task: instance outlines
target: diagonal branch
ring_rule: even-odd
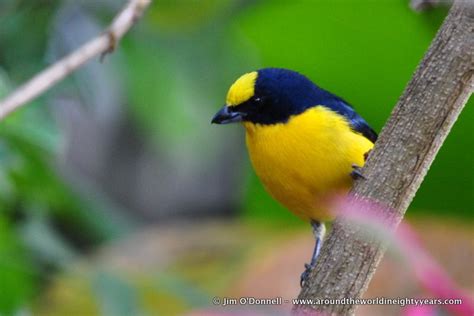
[[[43,93],[47,90],[94,57],[100,55],[102,59],[103,57],[114,50],[118,42],[142,15],[152,0],[131,0],[114,19],[109,27],[104,33],[89,41],[73,52],[41,72],[13,92],[0,102],[0,121],[11,113]]]
[[[393,229],[397,227],[435,157],[451,128],[474,89],[474,4],[467,0],[455,2],[441,28],[415,73],[385,126],[368,160],[363,172],[367,180],[359,180],[352,189],[353,198],[373,201],[387,206],[384,214]],[[339,217],[334,223],[333,228],[322,250],[317,267],[311,274],[310,279],[300,293],[299,298],[317,300],[325,299],[360,298],[364,293],[384,253],[385,246],[381,241],[369,240],[361,236],[362,228],[350,224]],[[318,310],[324,314],[343,315],[354,314],[355,305],[318,305],[310,306],[296,305],[292,311],[296,314],[311,314]]]

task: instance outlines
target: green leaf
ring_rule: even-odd
[[[24,248],[12,229],[8,221],[0,213],[0,315],[10,315],[26,305],[34,290],[36,280],[37,272],[33,267],[26,253]]]

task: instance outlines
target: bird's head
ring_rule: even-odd
[[[221,124],[225,124],[244,121],[249,123],[266,125],[286,122],[291,116],[301,113],[310,107],[316,105],[315,101],[320,98],[323,98],[327,92],[319,88],[306,77],[296,72],[285,69],[273,68],[266,68],[260,70],[244,74],[233,83],[228,92],[226,100],[226,105],[212,118],[212,123]]]

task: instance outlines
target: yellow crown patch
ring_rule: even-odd
[[[250,72],[243,75],[234,82],[230,88],[227,95],[226,102],[227,106],[235,106],[240,104],[248,100],[253,96],[254,96],[255,84],[258,74],[255,70],[254,72]]]

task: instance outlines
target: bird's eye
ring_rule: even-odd
[[[253,103],[255,104],[259,107],[263,106],[265,102],[265,100],[261,97],[256,97],[252,100],[254,101]]]

